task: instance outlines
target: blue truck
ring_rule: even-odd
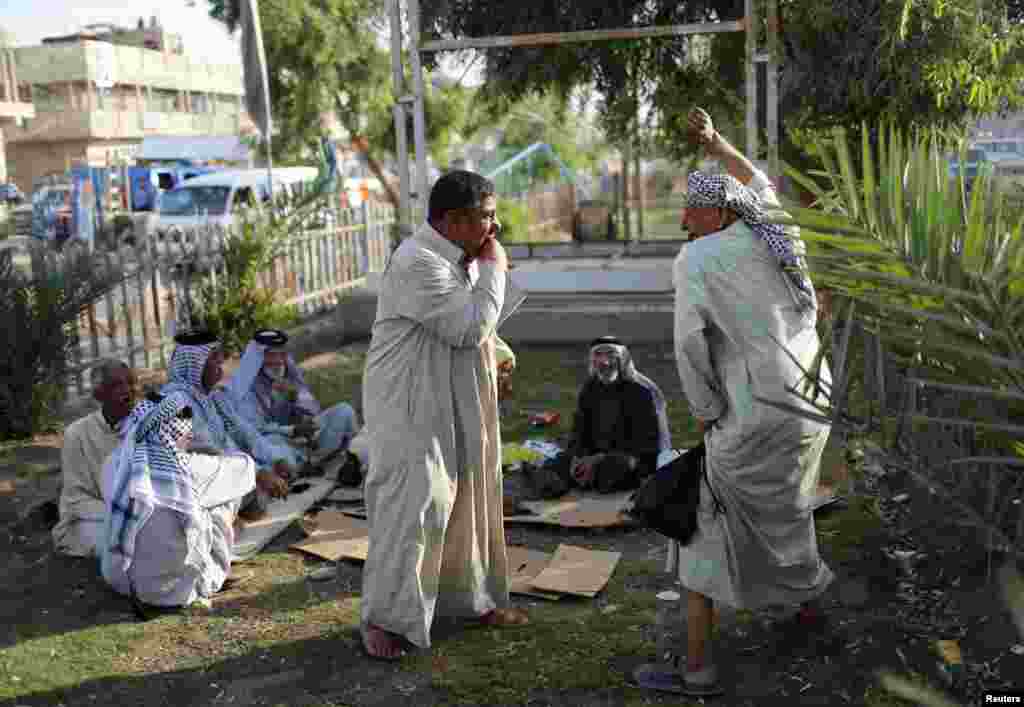
[[[155,167],[148,166],[144,167],[129,167],[128,172],[128,180],[130,185],[131,207],[133,211],[155,211],[157,206],[157,199],[160,193],[171,190],[179,186],[184,180],[222,170],[224,168],[214,167],[180,166],[167,166]]]

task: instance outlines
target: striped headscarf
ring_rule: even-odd
[[[231,436],[233,432],[233,414],[219,397],[208,393],[202,383],[203,373],[210,355],[220,347],[219,342],[198,345],[180,344],[174,350],[169,365],[168,382],[161,391],[166,394],[181,392],[188,396],[193,404],[197,406],[215,443],[222,448],[229,448],[232,444]]]
[[[117,452],[117,467],[113,478],[111,502],[106,541],[111,559],[126,574],[134,559],[137,534],[159,506],[182,515],[188,551],[184,565],[203,573],[209,554],[209,518],[202,510],[196,491],[188,454],[181,450],[182,440],[192,434],[190,398],[179,392],[164,396],[152,395],[137,405],[128,421],[124,438]]]
[[[688,177],[686,208],[722,208],[734,212],[764,242],[779,261],[783,271],[793,285],[796,298],[801,310],[816,308],[816,298],[804,258],[806,250],[805,245],[798,235],[788,235],[784,227],[778,224],[769,223],[759,196],[730,175],[709,175],[695,170]]]

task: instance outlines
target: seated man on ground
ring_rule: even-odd
[[[266,513],[267,498],[287,496],[288,480],[295,476],[295,470],[288,461],[291,452],[263,435],[238,414],[228,394],[215,388],[222,378],[224,356],[217,338],[205,330],[181,334],[175,338],[177,345],[172,355],[169,367],[168,382],[160,392],[165,395],[180,391],[188,398],[194,415],[193,441],[189,451],[203,454],[217,460],[244,452],[252,457],[256,464],[256,491],[246,499],[240,515],[246,519],[253,519]]]
[[[59,520],[52,532],[54,546],[59,553],[72,556],[85,557],[95,556],[102,533],[106,510],[102,489],[103,466],[120,441],[119,434],[124,421],[133,410],[135,381],[133,370],[121,361],[109,359],[98,362],[92,369],[93,397],[100,405],[99,409],[71,424],[65,432],[61,456],[62,487],[59,505]]]
[[[283,451],[287,451],[286,461],[296,469],[308,465],[321,467],[334,460],[358,464],[358,459],[349,460],[348,448],[358,429],[356,413],[349,404],[341,402],[323,411],[306,382],[302,372],[286,349],[288,338],[283,331],[263,330],[256,333],[244,352],[238,369],[225,386],[239,415]],[[356,485],[362,477],[356,470]]]
[[[134,409],[122,441],[106,471],[107,518],[100,552],[102,576],[115,591],[131,597],[137,611],[146,619],[142,606],[182,607],[207,600],[223,588],[230,574],[235,516],[245,497],[255,488],[255,468],[252,458],[244,454],[215,456],[189,452],[195,422],[190,397],[178,390],[165,396],[151,394]]]
[[[638,487],[643,479],[656,469],[659,453],[670,448],[670,442],[665,400],[659,388],[648,378],[636,370],[627,347],[614,337],[606,336],[592,342],[588,358],[589,378],[579,393],[570,448],[570,475],[575,483],[583,488],[595,488],[602,493]]]

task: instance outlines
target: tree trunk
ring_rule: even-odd
[[[638,151],[634,156],[634,166],[637,206],[637,240],[642,240],[644,236],[644,187],[641,166],[641,160]]]
[[[623,149],[622,174],[622,209],[623,237],[626,242],[632,241],[631,215],[629,203],[630,193],[629,183],[630,181],[630,163],[632,160],[632,153],[631,146],[628,141]]]

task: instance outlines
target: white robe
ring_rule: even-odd
[[[191,472],[197,497],[209,521],[209,537],[197,539],[199,544],[209,548],[205,573],[198,574],[185,566],[190,547],[180,513],[159,505],[138,532],[134,561],[127,572],[118,567],[107,547],[100,547],[100,571],[108,585],[121,595],[130,595],[133,588],[140,601],[153,606],[188,606],[200,598],[209,598],[219,591],[230,572],[235,519],[244,497],[255,488],[255,464],[249,455],[238,453],[219,456],[200,454],[191,454]],[[104,467],[104,494],[109,518],[118,458],[113,455]],[[105,528],[104,539],[109,535],[109,529]]]
[[[70,424],[65,432],[61,455],[62,486],[59,507],[59,520],[52,532],[53,542],[58,552],[72,556],[89,557],[96,555],[98,543],[102,538],[106,509],[102,491],[103,466],[120,442],[118,435],[107,423],[100,409]]]
[[[383,277],[364,380],[366,425],[371,431],[371,464],[364,486],[370,531],[368,556],[363,572],[362,621],[403,636],[419,647],[430,646],[430,629],[435,613],[470,618],[508,605],[508,573],[504,533],[495,358],[495,331],[504,300],[507,273],[490,262],[476,262],[472,278],[459,267],[462,251],[427,225],[395,251]]]
[[[816,493],[821,455],[829,434],[829,426],[812,422],[755,401],[755,395],[810,409],[784,390],[786,385],[800,386],[803,375],[773,336],[808,370],[819,348],[814,311],[798,313],[791,283],[784,275],[775,256],[744,222],[738,221],[722,231],[683,246],[675,264],[675,353],[682,385],[694,416],[716,421],[706,435],[710,484],[725,509],[724,515],[713,514],[707,487],[703,488],[698,534],[687,548],[670,542],[668,571],[678,571],[683,586],[738,609],[791,606],[813,599],[824,591],[834,576],[818,554],[812,506]],[[758,172],[749,187],[760,193],[767,208],[779,205],[765,175]],[[821,371],[828,381],[827,363]]]

